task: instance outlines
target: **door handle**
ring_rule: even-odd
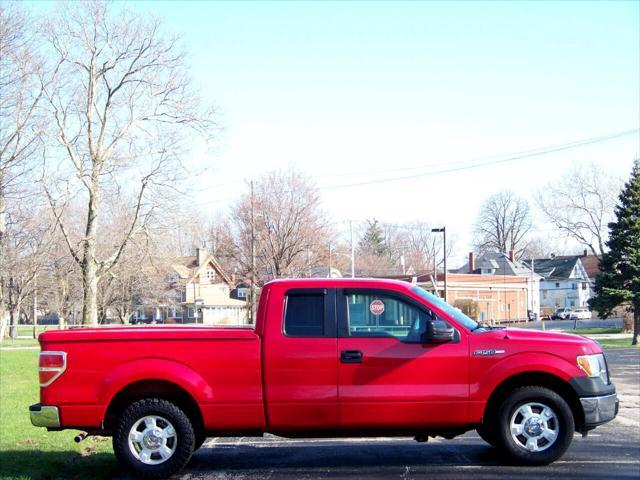
[[[341,351],[340,358],[342,363],[362,363],[363,355],[361,351],[355,350],[345,350]]]

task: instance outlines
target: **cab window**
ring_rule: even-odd
[[[393,337],[405,342],[421,342],[426,328],[427,320],[433,318],[427,312],[395,296],[363,291],[361,292],[350,292],[346,294],[348,329],[348,337]]]

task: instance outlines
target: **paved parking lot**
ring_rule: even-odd
[[[404,480],[435,477],[449,479],[527,478],[600,479],[640,478],[640,349],[612,349],[608,355],[609,365],[621,399],[620,415],[612,422],[598,428],[586,438],[576,435],[573,444],[562,459],[549,466],[526,468],[506,465],[493,449],[472,432],[452,440],[431,440],[423,445],[409,439],[391,439],[387,438],[336,440],[284,440],[277,437],[220,439],[210,439],[201,450],[197,452],[183,475],[176,477],[184,480],[201,479],[230,480],[319,479],[381,479],[396,478]]]

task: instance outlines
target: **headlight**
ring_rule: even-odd
[[[594,378],[601,377],[605,384],[609,383],[607,367],[603,354],[593,354],[591,355],[582,355],[577,357],[577,366],[588,376]]]

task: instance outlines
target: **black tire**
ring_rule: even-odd
[[[207,438],[208,437],[204,434],[199,432],[195,434],[195,438],[194,451],[196,451],[201,448],[201,447],[206,440]]]
[[[571,410],[566,401],[554,391],[543,387],[535,386],[528,386],[515,389],[501,405],[496,416],[497,424],[496,444],[514,463],[529,465],[546,465],[556,460],[562,456],[571,444],[575,428],[574,418]],[[531,429],[520,435],[511,436],[511,421],[513,417],[515,424],[523,426],[529,425]],[[558,432],[552,440],[547,439],[541,431],[549,433]],[[528,405],[532,413],[529,417],[522,414],[520,408],[526,409]],[[545,420],[543,412],[552,412],[555,416]],[[539,450],[530,450],[526,444],[527,440],[532,442],[532,447]],[[531,418],[529,424],[525,418]]]
[[[481,438],[486,442],[492,446],[496,447],[497,441],[496,428],[494,424],[482,424],[476,428],[476,431]]]
[[[147,398],[133,403],[124,411],[119,420],[113,436],[113,446],[115,454],[120,463],[132,470],[139,477],[149,479],[160,479],[165,478],[181,470],[189,461],[193,452],[196,439],[191,421],[185,413],[176,405],[168,401],[155,398]],[[143,432],[138,431],[142,437],[146,437],[143,433],[149,431],[146,422],[141,423],[145,417],[154,417],[157,430],[152,431],[151,441],[163,442],[159,436],[154,435],[165,430],[173,432],[173,436],[164,442],[171,454],[165,459],[156,450],[147,450],[152,452],[147,462],[158,462],[154,464],[144,463],[142,452],[136,450],[143,445],[144,440],[135,443],[130,446],[130,433],[135,434],[134,427],[138,424],[138,428],[144,428]]]

